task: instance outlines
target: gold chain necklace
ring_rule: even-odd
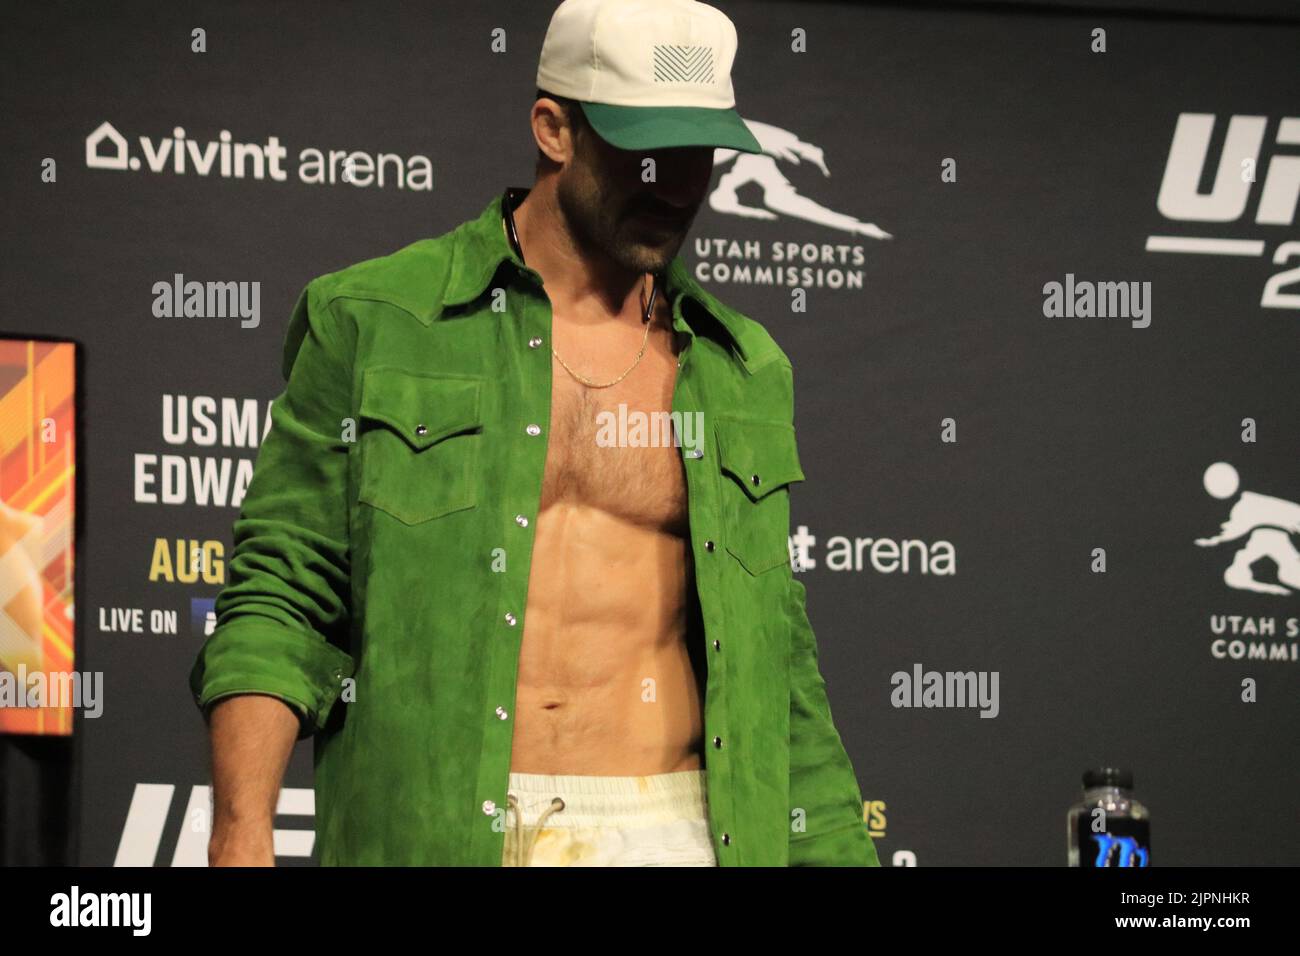
[[[561,357],[552,344],[551,350],[553,355],[571,376],[583,384],[593,388],[606,388],[616,384],[624,379],[640,362],[645,352],[651,323],[650,318],[651,309],[647,306],[643,322],[646,327],[641,346],[632,365],[620,375],[608,383],[597,383],[575,371]],[[644,277],[641,301],[645,303]],[[655,290],[652,289],[651,302],[653,302]]]
[[[658,281],[653,281],[651,288],[649,302],[645,303],[645,278],[640,299],[645,306],[643,322],[646,326],[642,344],[632,365],[615,379],[606,383],[597,383],[575,371],[560,357],[553,344],[551,348],[552,354],[565,370],[576,380],[589,387],[596,388],[606,388],[614,385],[623,380],[640,362],[644,354],[648,340],[654,303],[658,292]],[[521,262],[525,262],[521,244],[518,238],[513,215],[513,203],[519,198],[514,189],[508,189],[503,197],[504,217],[507,235]]]

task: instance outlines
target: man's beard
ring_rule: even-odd
[[[569,176],[562,178],[557,188],[557,201],[573,239],[584,255],[602,254],[630,272],[639,273],[659,273],[667,268],[682,246],[694,215],[694,211],[673,226],[655,227],[637,216],[655,201],[647,197],[631,208],[627,197],[619,197],[617,202],[609,201],[600,181]]]

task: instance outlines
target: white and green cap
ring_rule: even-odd
[[[762,149],[736,110],[731,72],[738,45],[734,24],[722,11],[695,0],[564,0],[553,13],[542,47],[536,85],[543,90],[578,101],[590,125],[600,137],[618,149],[645,150],[685,146],[726,147],[756,154]]]

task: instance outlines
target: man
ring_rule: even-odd
[[[531,122],[540,160],[533,188],[509,190],[452,232],[314,280],[302,294],[289,325],[283,369],[287,381],[236,525],[229,581],[217,599],[218,625],[195,665],[190,686],[211,721],[215,792],[212,863],[272,863],[271,830],[278,787],[294,739],[315,734],[317,844],[322,864],[519,865],[877,865],[854,772],[832,722],[804,598],[788,562],[789,483],[803,479],[793,438],[791,363],[766,332],[695,284],[677,253],[708,188],[713,148],[759,149],[735,110],[730,73],[736,49],[735,26],[716,9],[688,0],[567,0],[556,9],[543,46]]]

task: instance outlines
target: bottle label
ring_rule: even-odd
[[[1150,825],[1148,820],[1139,820],[1123,817],[1107,817],[1107,832],[1099,833],[1093,831],[1090,814],[1084,813],[1079,816],[1076,826],[1081,867],[1150,867]]]

